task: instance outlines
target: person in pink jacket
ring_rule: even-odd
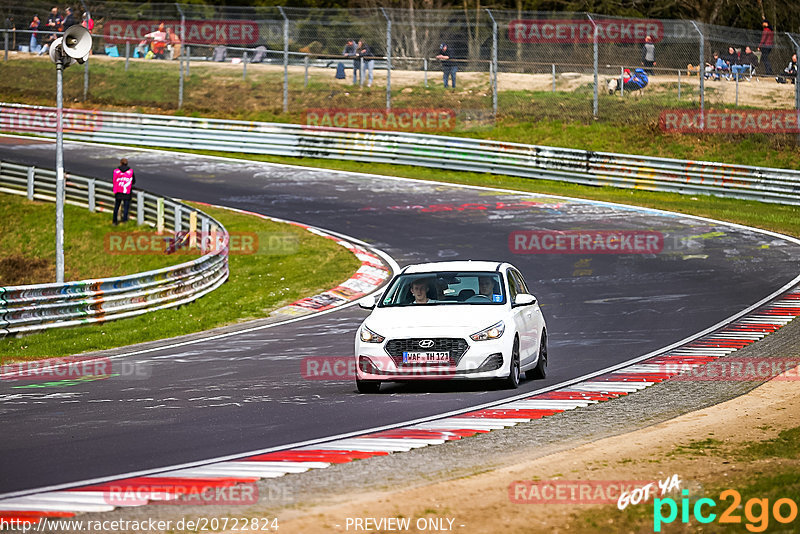
[[[127,222],[132,195],[132,189],[135,182],[135,172],[129,167],[127,158],[122,158],[118,167],[113,170],[113,191],[115,198],[115,202],[112,221],[114,225],[118,225],[118,214],[120,206],[122,206],[122,213],[121,222]]]

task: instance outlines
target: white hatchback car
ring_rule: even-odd
[[[510,389],[518,387],[522,371],[529,378],[545,378],[547,362],[547,339],[546,324],[536,298],[531,293],[520,271],[508,263],[482,261],[456,261],[412,265],[405,268],[393,279],[379,299],[372,296],[364,297],[359,303],[361,307],[372,311],[359,328],[355,338],[356,380],[358,390],[363,393],[374,393],[379,390],[381,382],[429,379],[502,379]]]

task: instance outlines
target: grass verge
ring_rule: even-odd
[[[96,325],[47,331],[18,338],[7,338],[0,340],[0,362],[62,356],[106,349],[197,332],[224,325],[267,316],[270,311],[306,296],[333,287],[350,276],[361,265],[351,253],[331,240],[316,236],[298,227],[274,222],[222,209],[202,206],[203,210],[221,222],[231,234],[256,232],[260,236],[296,236],[297,249],[288,254],[232,254],[229,259],[230,277],[227,283],[197,301],[180,307],[146,314],[138,317]]]

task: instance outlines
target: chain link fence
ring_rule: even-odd
[[[232,86],[229,101],[315,125],[376,129],[466,130],[494,125],[498,119],[515,121],[560,120],[664,123],[664,113],[676,110],[694,113],[734,107],[746,109],[800,110],[800,93],[783,71],[798,51],[798,36],[776,32],[773,50],[758,50],[761,31],[708,25],[689,20],[631,19],[583,13],[558,13],[479,9],[434,10],[374,8],[354,9],[310,9],[291,7],[239,7],[186,4],[134,4],[118,2],[83,2],[74,6],[77,19],[87,10],[95,23],[93,65],[113,57],[131,82],[143,85],[138,103],[164,106],[165,94],[173,107],[181,108],[189,100],[194,110],[203,109],[204,79],[224,80]],[[32,0],[23,5],[2,4],[4,57],[43,44],[41,27],[31,43],[33,14],[46,21],[52,5]],[[146,36],[163,25],[176,35],[159,62],[145,59],[153,44]],[[756,58],[739,74],[718,66],[716,58],[747,51],[748,46]],[[638,69],[646,70],[647,82],[643,89],[626,78]],[[144,75],[157,67],[163,80],[155,91]],[[92,101],[93,91],[86,67],[82,99]],[[208,110],[223,109],[231,102],[207,102]]]

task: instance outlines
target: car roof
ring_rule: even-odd
[[[404,268],[402,272],[410,274],[447,271],[500,271],[502,266],[508,266],[508,263],[496,261],[477,261],[470,260],[466,261],[457,261],[435,262],[411,265]]]

